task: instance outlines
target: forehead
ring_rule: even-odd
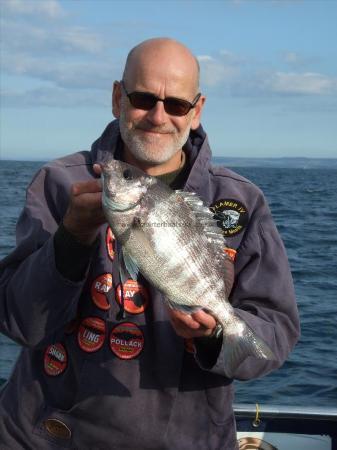
[[[127,79],[129,89],[148,91],[159,95],[183,97],[195,96],[197,88],[197,66],[195,61],[191,55],[186,55],[181,52],[167,51],[156,51],[148,52],[137,56],[129,67]]]

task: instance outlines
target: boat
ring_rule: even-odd
[[[252,404],[234,404],[234,409],[237,427],[237,436],[240,450],[337,450],[337,408],[329,407],[280,406]]]

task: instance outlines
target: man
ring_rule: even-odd
[[[175,188],[196,192],[214,212],[235,262],[224,269],[231,290],[231,269],[236,272],[230,299],[237,313],[275,353],[275,360],[269,361],[249,357],[235,370],[235,378],[248,379],[264,375],[282,364],[298,338],[299,324],[291,277],[284,249],[262,194],[251,182],[228,170],[210,166],[211,155],[206,135],[199,122],[206,97],[199,94],[199,68],[196,60],[187,48],[175,41],[161,38],[145,41],[130,51],[121,82],[115,82],[113,92],[113,112],[117,120],[110,124],[88,152],[77,153],[46,165],[35,177],[28,189],[27,202],[17,226],[18,247],[1,263],[1,331],[24,346],[9,382],[0,393],[0,449],[44,449],[66,448],[86,450],[135,449],[236,449],[235,423],[232,408],[233,388],[223,369],[223,339],[214,317],[204,311],[189,315],[167,309],[160,294],[142,278],[136,281],[120,279],[117,246],[101,209],[100,163],[112,155],[157,176]]]

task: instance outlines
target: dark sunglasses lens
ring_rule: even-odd
[[[133,92],[128,95],[130,102],[134,108],[140,109],[148,111],[155,107],[158,99],[155,95],[139,92]],[[172,98],[167,97],[164,101],[164,107],[166,112],[171,115],[180,116],[186,115],[191,109],[191,104],[188,102],[180,99]]]
[[[142,93],[138,92],[134,92],[128,95],[132,106],[138,109],[147,110],[147,111],[152,109],[155,105],[157,101],[156,97],[150,94]]]
[[[164,102],[165,111],[169,114],[172,115],[178,116],[182,116],[187,114],[191,108],[191,105],[186,101],[178,99],[170,98],[166,98]]]

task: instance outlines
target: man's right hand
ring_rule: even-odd
[[[102,208],[101,198],[102,194],[102,187],[100,179],[96,179],[83,182],[74,183],[71,187],[69,206],[63,220],[63,226],[74,236],[76,240],[86,245],[90,245],[95,241],[99,228],[106,220]],[[100,173],[100,167],[94,164],[94,170],[98,176]]]

